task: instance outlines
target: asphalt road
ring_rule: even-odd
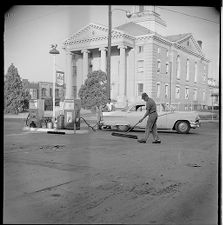
[[[100,223],[151,224],[172,224],[209,225],[218,223],[218,217],[219,149],[219,123],[203,123],[199,129],[192,130],[190,134],[184,135],[168,132],[158,132],[163,144],[152,144],[152,134],[148,144],[139,144],[134,139],[115,137],[111,135],[111,131],[100,131],[94,132],[89,129],[89,133],[64,135],[41,133],[32,133],[22,131],[24,123],[22,119],[4,119],[4,184],[3,223],[76,223],[81,224]],[[141,138],[144,132],[131,132]]]

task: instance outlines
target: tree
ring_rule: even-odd
[[[27,102],[30,98],[30,96],[27,90],[25,90],[17,69],[13,64],[11,64],[8,69],[7,73],[5,77],[4,90],[4,109],[5,113],[13,113],[17,114],[25,107],[27,107]]]
[[[98,113],[98,123],[100,119],[102,111],[101,110],[104,105],[108,102],[107,91],[107,78],[106,73],[100,70],[96,70],[98,71],[93,71],[89,73],[88,72],[87,78],[84,83],[81,87],[78,94],[81,100],[81,104],[84,109],[89,109],[94,110],[95,108]]]

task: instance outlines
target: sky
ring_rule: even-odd
[[[62,47],[63,42],[69,37],[83,27],[92,22],[107,26],[108,24],[108,5],[18,5],[14,5],[5,14],[4,39],[4,74],[6,74],[9,66],[13,63],[22,79],[27,79],[31,82],[46,81],[53,82],[53,57],[49,53],[51,44],[57,43],[60,54],[56,58],[56,69],[65,71],[65,53]],[[213,7],[183,6],[165,6],[157,5],[158,12],[167,25],[167,35],[171,35],[185,33],[191,33],[196,40],[201,40],[203,52],[206,58],[210,60],[208,77],[213,78],[219,81],[219,59],[220,37],[220,12]],[[128,19],[123,11],[113,11],[112,18],[112,26],[115,27],[128,22]],[[114,6],[113,4],[112,9],[117,8],[121,9],[132,10],[133,5],[122,5]]]

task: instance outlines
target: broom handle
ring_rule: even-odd
[[[137,126],[140,122],[137,122],[135,125],[126,132],[127,134],[129,132]]]

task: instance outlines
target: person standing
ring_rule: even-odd
[[[139,120],[139,124],[140,123],[148,116],[147,124],[145,130],[145,135],[143,139],[137,140],[140,143],[146,143],[149,137],[150,132],[152,133],[154,140],[152,143],[161,143],[161,141],[158,136],[157,130],[157,126],[156,121],[157,123],[158,116],[156,108],[156,104],[154,100],[147,95],[147,93],[142,93],[142,98],[146,103],[146,112],[144,116]]]
[[[109,97],[108,102],[106,105],[108,109],[109,112],[113,111],[113,106],[114,108],[112,101],[111,103],[111,99]]]

